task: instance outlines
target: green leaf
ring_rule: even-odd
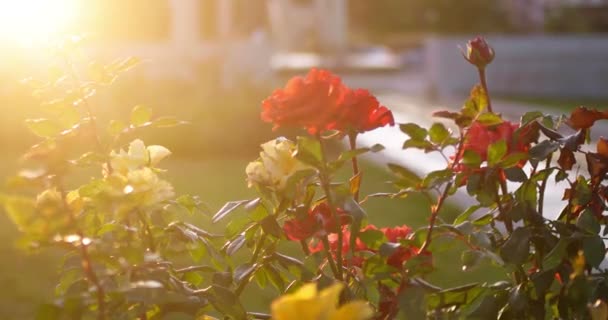
[[[279,238],[281,238],[283,231],[276,220],[275,216],[274,215],[270,215],[261,221],[261,224],[262,228],[265,233],[273,236]]]
[[[398,294],[399,309],[403,314],[407,315],[407,319],[426,319],[426,307],[425,298],[426,294],[425,290],[420,287],[416,286],[408,287],[408,290],[403,290]]]
[[[601,230],[601,226],[597,219],[591,210],[587,209],[581,213],[577,219],[576,224],[577,227],[591,234],[595,235],[599,234],[600,230]]]
[[[159,117],[152,121],[152,125],[157,128],[170,128],[181,125],[187,124],[190,122],[178,120],[177,118],[168,116],[163,116],[165,117]]]
[[[387,257],[393,254],[401,245],[398,243],[388,242],[384,242],[380,247],[378,252],[379,252],[381,256],[386,257]]]
[[[492,167],[499,163],[503,158],[506,155],[508,148],[506,141],[507,140],[500,140],[495,143],[494,143],[489,146],[487,151],[488,155],[488,165]]]
[[[479,209],[482,207],[479,205],[473,205],[467,209],[462,213],[455,219],[453,224],[456,225],[460,224],[468,220],[471,215]]]
[[[567,252],[566,251],[568,246],[570,242],[570,239],[564,238],[560,238],[558,242],[548,254],[544,258],[542,263],[543,269],[547,270],[552,269],[556,267],[561,263]]]
[[[472,222],[474,225],[479,226],[484,226],[489,224],[493,221],[494,217],[493,214],[489,213],[490,214],[482,215],[484,216],[478,218]]]
[[[136,127],[141,126],[145,124],[151,120],[152,114],[152,110],[149,108],[141,105],[137,105],[132,109],[131,114],[131,119],[130,121],[132,125]]]
[[[531,148],[528,152],[529,158],[536,160],[543,160],[547,158],[549,154],[551,154],[556,151],[559,147],[559,143],[554,141],[548,140],[544,140]]]
[[[476,250],[467,250],[462,252],[461,257],[462,267],[462,271],[469,271],[476,266],[477,266],[482,259],[483,255],[480,251]]]
[[[7,197],[0,197],[2,203],[6,212],[11,220],[23,231],[24,231],[28,228],[29,224],[35,213],[35,206],[34,201],[30,198],[26,197],[14,196],[9,196]]]
[[[243,246],[246,242],[246,238],[244,234],[241,234],[231,241],[229,243],[226,248],[226,253],[229,257],[230,256],[234,255],[239,249],[243,247]]]
[[[221,313],[233,319],[247,319],[247,315],[245,310],[238,298],[231,290],[221,286],[214,285],[204,293],[203,297],[207,298],[212,305]]]
[[[523,152],[515,152],[517,153],[512,153],[508,155],[500,162],[500,166],[503,168],[509,168],[520,164],[523,160],[527,160],[528,156],[528,154]]]
[[[231,238],[241,233],[250,226],[253,222],[249,216],[240,216],[231,219],[226,226],[225,233],[224,235],[228,238]]]
[[[583,241],[583,250],[585,258],[586,263],[587,263],[593,267],[599,267],[600,263],[604,260],[606,252],[606,247],[603,240],[599,235],[594,235],[596,236],[586,237]]]
[[[62,310],[59,306],[52,304],[44,304],[40,306],[39,306],[36,312],[35,320],[58,320],[63,318],[61,316]]]
[[[213,217],[211,222],[216,223],[224,218],[229,214],[242,205],[250,201],[248,200],[242,200],[238,201],[233,201],[227,202]]]
[[[512,167],[504,170],[506,176],[509,181],[518,182],[523,182],[527,180],[528,179],[525,173],[522,168],[518,167]]]
[[[127,128],[126,124],[118,120],[111,120],[108,126],[107,130],[109,134],[113,136],[117,136],[124,132]]]
[[[322,147],[318,140],[307,137],[298,136],[297,139],[297,147],[295,155],[297,159],[301,161],[314,167],[319,168],[323,167]]]
[[[521,117],[520,122],[520,127],[522,127],[533,121],[543,117],[545,115],[541,112],[537,111],[529,111],[531,112],[527,112]]]
[[[386,237],[382,231],[378,230],[368,230],[361,232],[359,235],[359,239],[369,248],[373,250],[375,250],[379,249],[381,245],[387,241]]]
[[[520,265],[527,261],[528,257],[530,253],[530,246],[531,232],[528,228],[520,227],[515,229],[508,239],[502,246],[500,252],[502,257],[505,262],[510,263],[516,265]]]
[[[428,133],[431,141],[437,144],[440,144],[444,142],[450,135],[450,131],[441,123],[434,123],[430,128]]]
[[[407,149],[411,148],[424,150],[426,152],[432,151],[435,147],[432,143],[426,140],[419,140],[409,139],[404,142],[402,149]]]
[[[421,183],[422,179],[410,170],[396,164],[389,163],[388,166],[391,171],[399,178],[399,183],[405,187],[417,187]]]
[[[498,115],[494,113],[488,113],[490,112],[486,113],[483,113],[478,116],[476,120],[478,122],[486,126],[492,126],[500,124],[503,122],[503,119]]]
[[[481,165],[482,161],[481,156],[477,153],[475,151],[469,150],[465,150],[463,154],[462,163],[468,166],[473,167],[478,167]]]
[[[59,296],[64,295],[70,286],[76,282],[82,279],[82,271],[78,268],[74,268],[65,271],[62,275],[58,283],[55,288],[55,294]]]
[[[590,265],[595,268],[599,267],[602,262],[606,256],[606,246],[604,242],[600,236],[596,235],[591,237],[586,237],[583,241],[583,252],[585,256],[585,261]]]
[[[422,183],[421,186],[425,188],[432,188],[436,186],[449,181],[452,180],[453,174],[454,173],[452,169],[445,169],[443,170],[433,171],[427,174]]]
[[[246,263],[237,267],[234,271],[234,282],[238,284],[242,282],[243,281],[249,281],[250,277],[257,268],[257,265],[254,265],[250,263]]]
[[[285,281],[281,275],[281,273],[273,266],[269,264],[267,264],[263,267],[266,269],[266,274],[268,278],[275,288],[281,292],[284,292],[285,288]]]
[[[194,286],[197,286],[201,284],[203,280],[203,277],[197,272],[188,272],[183,275],[183,280],[189,283]]]
[[[414,123],[407,123],[403,124],[400,124],[400,130],[409,136],[412,140],[421,141],[426,139],[427,135],[427,130]]]
[[[56,136],[63,130],[61,127],[51,120],[47,119],[39,118],[41,119],[29,119],[25,121],[27,127],[36,135],[43,138],[48,138]]]

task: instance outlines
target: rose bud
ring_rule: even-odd
[[[495,54],[494,50],[489,46],[483,37],[477,37],[467,43],[467,48],[466,52],[462,52],[465,59],[470,63],[480,68],[484,68],[494,60]]]

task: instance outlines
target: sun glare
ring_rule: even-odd
[[[21,45],[31,45],[37,43],[51,41],[69,28],[74,21],[78,12],[78,0],[0,0],[0,40],[4,41],[15,42]]]

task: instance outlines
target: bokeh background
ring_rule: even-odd
[[[605,108],[608,93],[608,1],[508,0],[57,0],[0,0],[0,143],[3,155],[0,159],[0,178],[9,178],[20,166],[19,155],[38,140],[23,126],[24,119],[39,115],[39,101],[21,79],[42,78],[63,64],[53,55],[52,45],[73,34],[85,38],[78,54],[79,72],[85,75],[91,62],[106,63],[133,55],[143,59],[143,63],[107,88],[99,90],[90,102],[101,120],[124,118],[136,104],[151,106],[157,115],[174,115],[191,123],[169,131],[143,132],[147,144],[163,144],[174,152],[166,167],[178,193],[199,194],[213,212],[226,201],[253,197],[244,180],[245,165],[257,157],[259,144],[278,135],[294,136],[296,131],[271,132],[271,125],[259,121],[260,102],[277,86],[312,67],[329,68],[340,74],[349,85],[371,89],[394,112],[427,121],[430,105],[457,108],[475,80],[475,73],[461,58],[457,47],[473,35],[484,34],[497,50],[497,59],[488,71],[491,90],[500,101],[518,105],[521,111],[534,108],[564,112],[580,103]],[[0,215],[0,310],[0,319],[33,319],[37,304],[52,298],[62,252],[30,252],[18,248],[18,232],[5,215]],[[371,220],[380,225],[408,224],[416,228],[425,224],[429,211],[424,199],[414,198],[387,201],[371,200],[365,204]],[[460,271],[458,247],[447,255],[446,263],[438,263],[437,284],[454,285],[475,281],[479,276],[501,278],[489,264],[468,272]],[[391,191],[389,172],[378,162],[367,159],[363,192]],[[275,294],[270,291],[250,302],[263,309]],[[449,221],[465,204],[454,202],[442,216]],[[405,158],[400,162],[419,171],[421,164]],[[206,220],[189,217],[200,223]]]

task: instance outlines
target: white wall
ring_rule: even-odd
[[[492,94],[506,96],[524,96],[576,98],[608,98],[608,36],[509,36],[491,35],[486,37],[487,41],[496,50],[496,59],[487,69],[489,86]],[[463,59],[459,51],[459,46],[466,48],[466,42],[472,37],[437,37],[428,39],[425,45],[426,63],[426,78],[430,90],[442,96],[466,94],[478,80],[476,69]]]

